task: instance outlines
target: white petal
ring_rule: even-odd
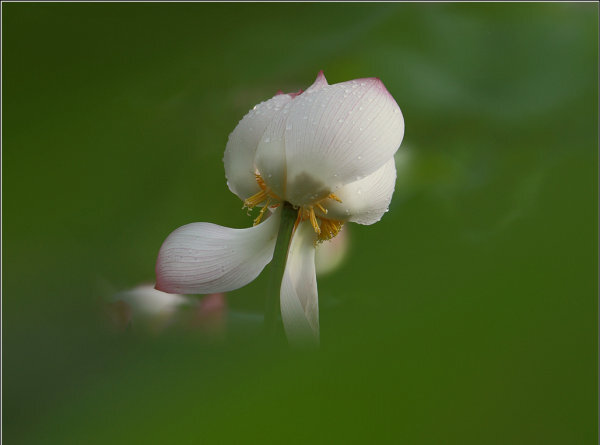
[[[244,200],[261,190],[256,182],[254,160],[259,141],[269,123],[292,98],[286,94],[278,94],[272,98],[257,105],[245,115],[230,135],[226,147],[223,161],[227,180],[230,190],[243,200]]]
[[[318,72],[318,74],[316,79],[312,85],[308,88],[306,89],[305,93],[312,93],[328,85],[328,83],[326,79],[322,70]]]
[[[311,93],[307,91],[293,100],[289,105],[289,112],[286,120],[285,143],[287,177],[286,198],[294,204],[301,205],[311,200],[310,196],[325,189],[336,190],[343,185],[360,179],[374,172],[391,158],[401,143],[404,131],[404,121],[399,107],[380,80],[371,78],[350,81],[323,87]],[[269,137],[267,128],[263,136]]]
[[[316,235],[309,221],[303,221],[298,226],[292,238],[290,246],[281,288],[280,300],[281,304],[281,313],[286,334],[290,343],[305,345],[314,345],[319,343],[318,295],[315,268],[315,250],[314,243]]]
[[[285,133],[292,129],[287,123],[291,104],[289,101],[286,106],[269,122],[259,142],[254,163],[266,184],[277,195],[285,199],[286,194],[285,183],[286,174]],[[311,94],[327,86],[327,81],[322,71],[320,71],[315,81],[305,92],[291,95],[298,101],[298,97],[305,94]]]
[[[163,291],[172,293],[195,294],[226,292],[242,287],[255,279],[266,265],[271,261],[278,231],[281,211],[276,211],[267,220],[255,227],[244,229],[234,229],[207,223],[192,223],[179,228],[169,235],[160,249],[156,266],[157,283],[156,288]]]
[[[290,107],[289,102],[268,124],[259,142],[254,163],[266,185],[278,196],[285,200],[285,141],[286,123]]]
[[[341,199],[341,203],[331,200],[327,201],[327,212],[326,218],[355,222],[361,224],[368,225],[379,221],[388,208],[395,188],[396,174],[395,161],[393,156],[384,166],[363,179],[346,185],[336,191],[336,195]]]

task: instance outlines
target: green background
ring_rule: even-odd
[[[291,443],[518,444],[593,444],[597,443],[598,3],[400,4],[35,4],[2,4],[3,119],[2,158],[3,434],[7,444]],[[194,220],[245,228],[252,223],[226,185],[221,157],[229,134],[249,108],[280,90],[292,91],[309,86],[321,68],[331,84],[361,77],[379,76],[405,113],[406,135],[398,156],[398,180],[390,212],[375,226],[350,226],[350,252],[341,269],[319,280],[322,346],[318,352],[293,351],[280,344],[265,343],[255,322],[241,323],[232,316],[225,342],[211,342],[197,332],[174,325],[157,335],[135,327],[120,335],[108,326],[103,306],[110,293],[153,281],[156,254],[167,233]],[[259,280],[227,296],[232,315],[261,310],[267,281],[264,272]]]

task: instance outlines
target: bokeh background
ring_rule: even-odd
[[[3,435],[7,444],[262,443],[316,444],[351,443],[460,444],[593,444],[597,443],[598,3],[497,4],[229,4],[7,3],[2,4],[2,205]],[[322,68],[330,83],[374,75],[381,78],[404,112],[407,133],[397,157],[398,181],[390,212],[377,225],[348,227],[349,253],[337,271],[319,279],[322,345],[318,352],[294,351],[260,336],[260,314],[267,284],[266,273],[251,285],[226,295],[226,318],[218,337],[191,327],[189,305],[172,321],[150,329],[135,318],[125,329],[115,328],[112,295],[154,280],[155,255],[167,234],[187,222],[202,221],[243,228],[252,222],[225,183],[222,158],[228,135],[249,108],[280,90],[292,91],[309,86]]]

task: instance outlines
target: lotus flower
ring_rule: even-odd
[[[159,252],[156,268],[158,290],[185,294],[227,292],[241,287],[254,280],[272,259],[280,222],[283,205],[292,206],[298,214],[288,251],[280,292],[281,314],[287,337],[292,342],[319,342],[318,294],[315,270],[315,245],[336,236],[345,222],[369,225],[379,221],[388,208],[395,187],[396,171],[393,157],[403,139],[404,121],[398,105],[378,78],[365,78],[329,85],[321,71],[312,85],[304,92],[277,95],[257,105],[245,115],[229,137],[224,156],[225,172],[229,189],[243,201],[246,208],[262,208],[252,228],[234,229],[207,223],[191,223],[176,230],[167,237]]]

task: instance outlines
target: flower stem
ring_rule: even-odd
[[[292,233],[297,216],[297,212],[290,203],[284,202],[282,205],[282,212],[280,225],[273,256],[270,267],[270,274],[265,313],[265,326],[267,335],[274,336],[281,327],[281,322],[279,322],[280,304],[280,289],[287,259],[287,255]]]

